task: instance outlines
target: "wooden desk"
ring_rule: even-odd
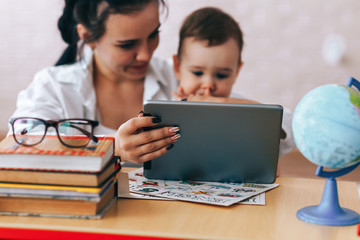
[[[266,206],[237,205],[229,207],[223,207],[176,201],[139,200],[129,199],[119,199],[102,220],[59,219],[53,218],[21,217],[0,216],[0,227],[13,228],[55,230],[60,230],[80,232],[105,233],[129,235],[200,239],[324,239],[359,239],[356,226],[334,227],[310,224],[297,219],[296,214],[297,210],[308,205],[316,205],[320,202],[325,182],[325,179],[298,178],[278,177],[277,182],[281,186],[266,193]],[[338,187],[340,203],[342,207],[350,208],[355,211],[360,212],[360,205],[356,182],[338,181]],[[0,228],[0,237],[2,240],[1,232]]]

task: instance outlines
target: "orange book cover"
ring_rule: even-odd
[[[8,135],[4,140],[0,142],[0,168],[30,169],[49,170],[82,171],[99,172],[110,161],[114,154],[114,138],[110,137],[98,137],[98,142],[96,143],[92,141],[84,148],[70,148],[65,146],[61,143],[56,135],[46,135],[44,140],[40,144],[30,147],[23,146],[16,143],[12,135]],[[71,137],[74,141],[81,140],[82,137]]]

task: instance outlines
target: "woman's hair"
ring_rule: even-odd
[[[77,53],[81,51],[85,43],[96,41],[105,33],[105,23],[110,14],[129,14],[143,10],[151,1],[156,1],[166,7],[164,0],[65,0],[65,5],[62,16],[58,19],[58,27],[61,33],[62,39],[69,45],[67,47],[55,65],[60,65],[73,63],[76,61]],[[77,33],[77,24],[81,24],[85,26],[89,32],[89,35],[83,42],[78,52],[78,45],[79,37]]]
[[[205,7],[195,11],[187,17],[185,19],[180,30],[179,45],[177,54],[179,59],[181,58],[183,42],[185,38],[189,37],[193,37],[199,41],[207,41],[209,46],[215,46],[223,44],[231,38],[235,40],[239,48],[239,65],[241,62],[241,54],[244,44],[243,39],[243,35],[239,25],[231,16],[225,13],[221,10],[217,8],[211,7]]]

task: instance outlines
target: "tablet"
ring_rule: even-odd
[[[152,101],[144,101],[144,113],[162,118],[160,126],[179,126],[181,137],[168,152],[160,157],[144,163],[144,177],[151,179],[212,181],[219,182],[273,183],[276,178],[278,160],[283,108],[279,105],[259,104],[215,103],[199,102],[167,101]]]

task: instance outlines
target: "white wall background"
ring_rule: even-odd
[[[243,56],[245,64],[234,87],[235,91],[244,93],[251,98],[267,103],[277,103],[294,110],[298,102],[306,92],[320,85],[328,83],[345,83],[350,75],[360,80],[360,1],[356,0],[294,0],[290,1],[284,0],[168,0],[169,10],[168,16],[162,23],[160,46],[154,54],[166,58],[170,57],[177,51],[178,31],[184,17],[195,9],[205,6],[216,6],[231,14],[239,22],[244,33],[245,45]],[[64,0],[0,0],[0,134],[7,131],[7,120],[15,109],[16,97],[19,91],[27,86],[37,71],[44,67],[53,65],[61,53],[65,46],[57,29],[57,20],[62,11]],[[324,60],[322,51],[325,39],[334,34],[339,35],[346,47],[343,58],[335,65],[329,64]]]

